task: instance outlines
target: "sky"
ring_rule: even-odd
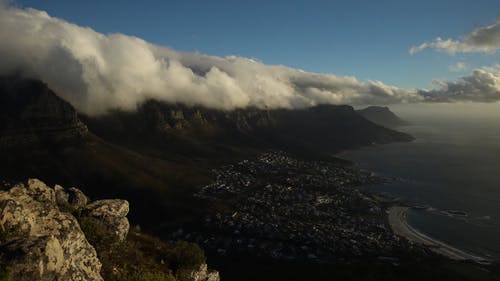
[[[301,108],[324,104],[372,105],[450,103],[500,103],[500,2],[486,1],[411,1],[344,1],[247,1],[239,3],[227,1],[44,1],[0,0],[0,75],[17,74],[41,80],[79,111],[88,114],[103,114],[113,109],[134,110],[140,104],[149,99],[228,110],[250,106],[261,108]]]
[[[83,26],[87,26],[101,33],[120,33],[136,36],[159,45],[168,46],[180,51],[197,51],[204,54],[222,56],[233,55],[257,59],[267,64],[279,64],[312,72],[331,73],[338,75],[352,75],[364,80],[380,80],[387,84],[407,87],[430,88],[434,79],[450,79],[465,75],[472,69],[482,66],[490,66],[500,63],[500,55],[460,54],[450,55],[439,52],[425,51],[411,55],[408,50],[413,46],[437,37],[458,39],[478,27],[493,24],[500,11],[500,1],[490,0],[377,1],[268,1],[259,0],[249,1],[160,1],[114,1],[20,0],[15,3],[21,7],[31,7],[46,11],[51,15]]]

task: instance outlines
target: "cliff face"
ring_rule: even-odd
[[[87,127],[79,120],[76,112],[72,106],[60,98],[42,82],[35,80],[16,77],[0,77],[0,148],[6,148],[21,145],[34,145],[45,142],[57,143],[61,142],[72,141],[81,138],[87,134]]]
[[[194,152],[198,146],[273,148],[298,153],[329,153],[336,152],[342,149],[377,143],[386,143],[396,141],[408,141],[413,138],[409,135],[388,129],[368,121],[360,115],[350,106],[325,105],[302,109],[276,109],[266,110],[254,108],[237,109],[230,111],[223,111],[199,107],[189,107],[182,105],[164,103],[156,101],[149,101],[138,108],[137,112],[114,112],[98,117],[86,117],[85,121],[93,132],[109,141],[125,145],[136,144],[149,141],[148,148],[156,146],[180,152],[184,149]],[[183,147],[176,147],[176,140],[182,143]],[[189,148],[189,142],[194,144]]]

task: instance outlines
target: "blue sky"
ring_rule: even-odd
[[[157,44],[169,46],[181,51],[198,51],[204,54],[223,56],[232,55],[256,58],[267,64],[280,64],[315,72],[353,75],[364,80],[371,79],[402,87],[430,87],[433,79],[451,79],[469,74],[474,67],[494,65],[500,63],[498,52],[494,54],[483,54],[479,53],[451,55],[427,49],[411,56],[408,51],[410,47],[438,37],[458,39],[478,27],[492,24],[500,11],[500,1],[485,0],[469,1],[273,1],[110,1],[69,1],[65,0],[27,1],[18,0],[15,4],[21,7],[31,7],[46,11],[51,15],[81,25],[90,27],[101,33],[122,33],[136,36]],[[467,68],[458,72],[451,72],[447,67],[458,62],[464,62]]]

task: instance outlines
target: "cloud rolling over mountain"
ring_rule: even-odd
[[[119,34],[101,34],[87,27],[82,27],[51,16],[43,11],[3,6],[0,10],[0,54],[2,61],[0,65],[0,74],[18,73],[27,76],[41,79],[80,111],[89,114],[101,114],[112,108],[132,110],[144,100],[151,99],[190,105],[200,105],[212,108],[229,109],[251,106],[262,108],[299,108],[322,104],[384,104],[435,101],[443,102],[468,100],[477,101],[498,101],[500,97],[500,67],[476,69],[471,76],[452,81],[442,81],[437,84],[439,88],[430,91],[414,89],[408,89],[387,85],[379,81],[361,81],[354,77],[312,73],[280,65],[268,65],[255,60],[236,56],[218,57],[195,53],[179,52],[170,48],[154,45],[136,37]]]

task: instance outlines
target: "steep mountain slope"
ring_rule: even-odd
[[[238,109],[231,111],[223,111],[199,107],[190,107],[163,103],[156,101],[148,101],[140,106],[137,112],[128,112],[116,111],[100,117],[84,117],[91,131],[109,141],[132,148],[155,153],[151,150],[161,151],[160,155],[166,151],[171,151],[174,155],[193,154],[202,157],[219,157],[221,152],[238,154],[243,150],[281,149],[304,156],[325,156],[343,149],[372,144],[412,140],[411,136],[385,128],[368,121],[357,113],[349,106],[324,105],[302,109],[278,109],[264,110],[253,108]]]
[[[44,84],[40,81],[11,76],[12,77],[0,77],[0,146],[4,147],[19,146],[20,144],[29,145],[34,145],[46,142],[58,143],[78,140],[87,135],[87,128],[79,119],[76,112],[71,105],[58,97]]]
[[[208,181],[210,168],[270,149],[284,150],[307,157],[326,157],[344,148],[380,143],[411,140],[410,136],[375,125],[359,115],[349,106],[321,106],[297,110],[278,109],[264,110],[253,108],[224,111],[150,101],[140,106],[136,112],[115,111],[100,117],[80,117],[71,105],[61,99],[42,82],[18,77],[3,77],[0,81],[1,116],[0,147],[2,158],[0,165],[0,179],[22,181],[29,177],[37,177],[51,184],[57,182],[69,186],[86,186],[85,192],[94,197],[119,196],[130,201],[134,211],[130,216],[132,220],[147,226],[157,224],[159,218],[172,224],[194,215],[199,211],[191,206],[201,206],[191,195],[195,189]]]
[[[388,107],[374,106],[370,106],[363,109],[356,110],[356,112],[372,122],[388,128],[394,128],[400,126],[406,125],[409,123],[399,117],[391,111]]]
[[[86,186],[85,192],[95,198],[119,196],[129,200],[134,209],[130,216],[134,223],[140,223],[145,226],[157,224],[159,217],[166,220],[181,220],[192,215],[190,205],[184,203],[191,198],[192,189],[208,180],[207,172],[195,166],[149,157],[104,141],[88,131],[86,126],[80,121],[76,112],[72,106],[60,98],[43,83],[35,80],[12,77],[2,77],[0,81],[0,156],[0,179],[12,182],[23,181],[30,177],[37,177],[50,184],[59,183],[69,186]]]

